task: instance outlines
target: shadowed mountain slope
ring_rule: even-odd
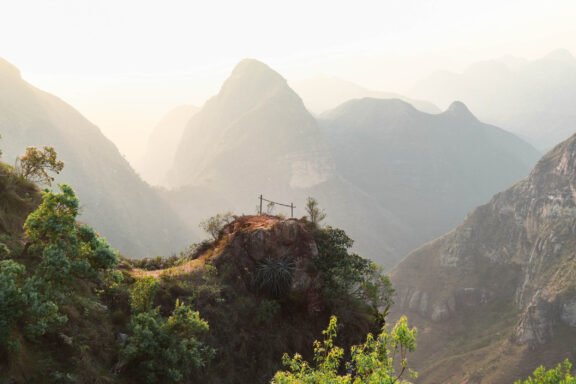
[[[139,178],[111,141],[103,136],[99,129],[87,120],[77,111],[61,100],[30,85],[22,79],[18,70],[3,59],[0,63],[0,133],[2,137],[1,145],[4,160],[10,163],[29,146],[53,146],[66,167],[57,180],[71,185],[77,192],[82,203],[82,219],[93,226],[110,240],[111,244],[129,256],[138,257],[165,254],[178,251],[190,241],[187,229],[155,191]]]

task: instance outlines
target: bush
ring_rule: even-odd
[[[350,361],[343,363],[344,349],[333,344],[336,337],[337,321],[336,317],[332,316],[328,327],[323,333],[325,337],[322,342],[314,341],[314,365],[310,364],[298,354],[291,358],[286,353],[283,357],[283,364],[287,367],[288,371],[279,371],[274,376],[271,384],[312,384],[321,383],[348,384],[379,383],[384,384],[409,383],[401,379],[408,368],[407,353],[415,350],[416,344],[416,329],[408,326],[407,319],[403,316],[389,333],[387,328],[383,327],[381,333],[376,337],[369,333],[364,344],[353,346],[350,350]],[[346,373],[341,374],[343,367]]]
[[[60,185],[61,193],[45,191],[42,197],[42,202],[38,208],[28,216],[23,227],[29,242],[30,250],[41,254],[42,260],[37,269],[37,274],[45,280],[55,284],[65,284],[73,275],[80,278],[94,277],[100,272],[114,267],[117,263],[117,255],[103,238],[98,237],[94,230],[88,226],[76,223],[76,218],[79,212],[79,202],[71,187],[64,185]]]
[[[17,347],[17,342],[13,336],[19,326],[23,326],[25,334],[30,340],[43,335],[52,327],[66,323],[66,317],[58,313],[58,306],[45,295],[45,283],[35,278],[25,278],[25,266],[11,260],[0,261],[0,307],[0,350],[11,350]]]
[[[266,323],[270,322],[279,311],[280,310],[280,306],[277,301],[273,300],[262,300],[259,304],[257,308],[256,317],[257,323]]]
[[[155,296],[159,288],[159,282],[153,277],[148,277],[150,276],[137,279],[134,285],[130,290],[130,304],[133,312],[145,312],[151,310],[152,308]]]
[[[200,228],[202,229],[210,235],[211,235],[214,240],[217,240],[220,232],[224,226],[228,224],[234,220],[234,215],[230,212],[225,212],[227,213],[218,214],[214,216],[207,219],[199,224]]]
[[[193,370],[202,367],[212,358],[214,351],[198,340],[197,336],[208,331],[208,323],[200,318],[199,313],[194,311],[188,306],[177,301],[174,310],[169,318],[165,319],[155,310],[140,313],[133,317],[130,326],[131,333],[125,347],[121,350],[121,355],[127,366],[127,370],[145,383],[177,383],[189,377]]]
[[[572,368],[572,364],[566,359],[554,368],[547,370],[542,366],[538,367],[534,372],[532,376],[525,380],[521,381],[522,380],[515,381],[515,384],[576,384],[576,378],[571,374]]]
[[[382,269],[370,260],[365,259],[354,253],[348,252],[354,243],[343,230],[328,226],[314,231],[319,253],[315,260],[315,265],[320,272],[323,280],[324,294],[329,299],[337,299],[351,295],[380,312],[389,308],[392,302],[393,289],[388,277],[384,275]]]
[[[27,300],[21,284],[25,270],[24,266],[11,260],[0,261],[0,303],[2,303],[0,306],[0,346],[4,349],[13,347],[13,343],[10,339],[13,331],[18,320],[22,318]]]

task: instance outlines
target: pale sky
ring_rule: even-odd
[[[557,48],[565,48],[576,54],[576,0],[476,0],[405,0],[353,1],[295,0],[285,1],[263,0],[165,0],[161,1],[139,0],[0,0],[0,56],[16,65],[29,82],[60,97],[78,109],[116,143],[129,160],[137,159],[142,153],[148,134],[165,112],[181,104],[200,105],[218,90],[222,82],[239,60],[249,57],[264,61],[290,80],[325,75],[336,76],[376,90],[404,93],[418,80],[438,69],[460,71],[473,62],[510,55],[532,59],[540,57]]]

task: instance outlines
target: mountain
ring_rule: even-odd
[[[244,60],[238,64],[218,95],[207,102],[203,109],[190,120],[176,154],[172,176],[175,185],[193,184],[198,185],[226,183],[240,189],[244,185],[262,183],[269,185],[282,184],[297,188],[308,187],[325,181],[330,171],[329,155],[323,144],[314,118],[306,112],[300,99],[288,86],[285,79],[264,64],[254,60]],[[250,171],[246,172],[230,172],[232,167]]]
[[[504,383],[525,375],[541,363],[550,365],[566,358],[574,359],[576,355],[576,262],[574,258],[576,245],[576,134],[557,146],[540,160],[528,177],[493,197],[490,202],[477,208],[454,230],[415,251],[397,266],[391,277],[397,291],[395,315],[406,313],[420,329],[417,362],[424,383],[452,382],[483,383]]]
[[[343,177],[376,200],[395,216],[401,218],[413,234],[411,241],[404,245],[403,251],[407,253],[421,244],[438,236],[459,223],[467,212],[526,175],[539,157],[539,153],[531,146],[515,136],[496,127],[482,123],[461,102],[455,102],[441,114],[429,114],[419,111],[405,101],[366,98],[350,101],[333,110],[320,116],[320,125],[330,144],[336,168]]]
[[[405,101],[421,111],[429,113],[438,113],[442,111],[435,105],[429,102],[420,100],[415,100],[393,93],[370,90],[348,81],[333,77],[325,76],[291,82],[290,85],[303,100],[305,105],[310,111],[316,114],[320,114],[332,109],[349,100],[363,98],[399,99]]]
[[[170,167],[174,161],[174,156],[186,125],[190,119],[200,108],[189,105],[183,105],[173,109],[164,116],[155,127],[149,137],[146,151],[141,160],[137,163],[135,167],[139,174],[149,183],[153,185],[159,185],[163,182]]]
[[[548,150],[572,134],[576,126],[576,113],[573,107],[573,101],[576,97],[576,59],[567,50],[557,50],[538,60],[528,61],[506,58],[473,64],[461,74],[446,72],[438,72],[419,82],[410,94],[443,105],[457,99],[466,103],[481,119],[511,131],[528,140],[539,149]]]
[[[174,165],[169,175],[172,185],[176,187],[171,191],[164,191],[165,197],[190,225],[197,225],[202,220],[219,212],[230,210],[236,213],[254,213],[259,203],[258,196],[262,193],[265,198],[286,204],[295,203],[297,217],[305,214],[304,206],[307,196],[314,196],[328,213],[331,224],[344,228],[357,240],[357,250],[367,256],[390,263],[401,255],[400,247],[410,235],[408,228],[377,201],[340,176],[335,169],[331,153],[316,121],[306,109],[301,99],[288,85],[285,79],[263,63],[251,59],[240,61],[218,94],[207,102],[200,112],[194,115],[187,126],[177,152]],[[276,205],[275,213],[290,214],[290,210]],[[382,236],[380,230],[386,230],[387,236]]]
[[[4,60],[0,60],[0,133],[2,137],[1,145],[4,161],[11,163],[29,146],[53,146],[66,167],[56,181],[70,184],[76,190],[82,205],[82,220],[93,226],[108,238],[114,247],[131,257],[154,256],[178,251],[188,243],[192,241],[185,226],[153,189],[140,179],[112,143],[102,135],[101,131],[70,106],[56,97],[40,90],[25,82],[16,68]]]

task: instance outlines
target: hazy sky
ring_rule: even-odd
[[[542,56],[555,48],[566,48],[576,54],[576,0],[476,0],[323,1],[223,0],[152,1],[144,0],[0,0],[0,55],[20,68],[27,80],[69,102],[100,127],[130,160],[140,157],[148,133],[165,112],[180,104],[201,104],[216,91],[236,62],[245,57],[257,58],[269,64],[290,80],[329,74],[378,90],[404,92],[416,81],[437,69],[461,70],[472,62],[508,54],[533,59]]]

